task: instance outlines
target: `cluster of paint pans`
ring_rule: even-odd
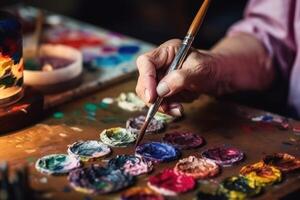
[[[144,116],[128,119],[125,129],[120,127],[107,129],[100,133],[100,140],[78,141],[70,145],[67,150],[68,154],[56,154],[43,157],[36,162],[36,167],[40,172],[48,174],[62,174],[69,173],[68,178],[71,186],[77,191],[91,194],[103,194],[115,192],[133,185],[139,175],[150,173],[154,169],[154,164],[173,161],[180,158],[182,150],[196,148],[202,146],[205,142],[203,138],[198,134],[187,131],[175,131],[171,133],[166,133],[162,139],[162,142],[149,142],[142,144],[136,148],[134,155],[119,155],[110,159],[105,166],[95,165],[95,164],[88,167],[82,167],[82,163],[108,156],[111,152],[111,147],[126,147],[135,141],[138,131],[144,120]],[[228,167],[243,160],[244,156],[243,152],[236,148],[228,146],[222,146],[205,150],[198,156],[189,156],[178,161],[174,167],[165,169],[148,178],[147,187],[134,187],[127,190],[121,195],[121,199],[143,199],[147,198],[156,199],[164,199],[164,196],[174,196],[195,189],[198,180],[212,178],[219,174],[222,167]],[[242,168],[239,176],[229,177],[222,182],[215,194],[208,194],[199,192],[198,199],[242,199],[259,194],[264,186],[270,185],[281,180],[281,172],[300,169],[300,161],[288,154],[275,154],[264,158],[261,162],[251,165]],[[134,93],[125,93],[120,95],[117,99],[119,107],[131,111],[140,111],[145,107]],[[148,134],[156,133],[163,129],[165,124],[175,120],[170,116],[160,113],[156,117],[147,131]]]
[[[226,178],[222,181],[217,189],[214,194],[211,194],[200,192],[197,195],[197,199],[201,200],[204,199],[218,199],[225,200],[246,199],[261,194],[264,188],[271,185],[278,183],[282,180],[283,175],[300,169],[300,160],[291,155],[284,153],[277,153],[265,156],[262,160],[256,163],[245,166],[241,168],[239,175]]]
[[[114,192],[129,186],[133,184],[136,176],[151,172],[153,168],[153,163],[167,162],[177,160],[181,155],[181,150],[200,147],[205,143],[203,138],[199,135],[188,131],[174,132],[165,134],[163,138],[163,142],[151,142],[145,143],[137,147],[134,155],[119,155],[109,160],[108,164],[105,166],[94,165],[82,168],[82,163],[86,162],[107,156],[111,153],[111,147],[126,147],[135,141],[138,132],[144,120],[144,116],[137,116],[139,117],[129,119],[126,124],[126,128],[117,127],[104,130],[100,134],[101,142],[96,140],[78,141],[70,145],[67,150],[68,154],[54,154],[43,157],[36,162],[36,166],[37,170],[43,173],[56,175],[69,173],[68,179],[71,185],[75,190],[87,193],[93,193],[100,194]],[[196,179],[212,177],[218,174],[220,170],[219,165],[228,165],[229,160],[233,163],[240,161],[243,157],[243,153],[233,148],[221,148],[217,149],[210,149],[201,154],[206,157],[191,157],[180,160],[176,165],[174,169],[167,169],[149,178],[148,186],[153,190],[164,195],[174,195],[191,190],[195,187]],[[141,111],[145,106],[137,96],[133,93],[122,93],[117,99],[119,107],[132,111]],[[166,123],[173,122],[174,118],[166,114],[158,113],[147,130],[147,134],[156,133],[163,129]],[[138,190],[134,188],[135,191],[140,191],[140,196],[144,190],[147,194],[150,189],[141,188]],[[161,198],[163,197],[153,192],[151,194]],[[124,199],[130,199],[127,192]]]

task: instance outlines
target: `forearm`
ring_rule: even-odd
[[[225,38],[218,43],[213,47],[211,51],[216,57],[216,62],[218,74],[218,80],[220,80],[221,94],[225,93],[238,91],[245,90],[263,90],[268,88],[271,84],[274,78],[275,73],[271,61],[271,59],[263,45],[255,38],[253,36],[246,34],[240,34],[235,36]]]

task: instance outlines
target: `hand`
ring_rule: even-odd
[[[165,73],[172,61],[182,41],[175,39],[166,42],[155,49],[138,57],[137,62],[139,73],[138,84],[137,82],[136,91],[139,97],[148,105],[153,102],[158,95],[165,98],[159,110],[175,116],[182,116],[183,108],[180,102],[190,102],[197,98],[202,93],[221,94],[223,89],[228,85],[226,84],[218,84],[220,83],[216,61],[217,61],[217,56],[210,52],[197,50],[192,48],[190,51],[181,68],[170,73],[164,77]]]

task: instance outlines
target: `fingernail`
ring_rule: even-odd
[[[170,90],[168,86],[165,82],[160,82],[162,83],[159,83],[156,89],[159,96],[162,96],[160,97],[164,96],[170,92]]]
[[[150,101],[150,94],[148,89],[145,89],[144,94],[145,99],[147,102],[148,104]]]
[[[181,117],[182,115],[181,110],[178,108],[174,108],[170,110],[169,113],[173,116],[177,117]]]

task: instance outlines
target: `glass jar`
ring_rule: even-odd
[[[22,36],[21,25],[17,18],[10,14],[6,12],[0,11],[0,107],[6,106],[16,102],[23,96],[23,69],[22,46]]]

